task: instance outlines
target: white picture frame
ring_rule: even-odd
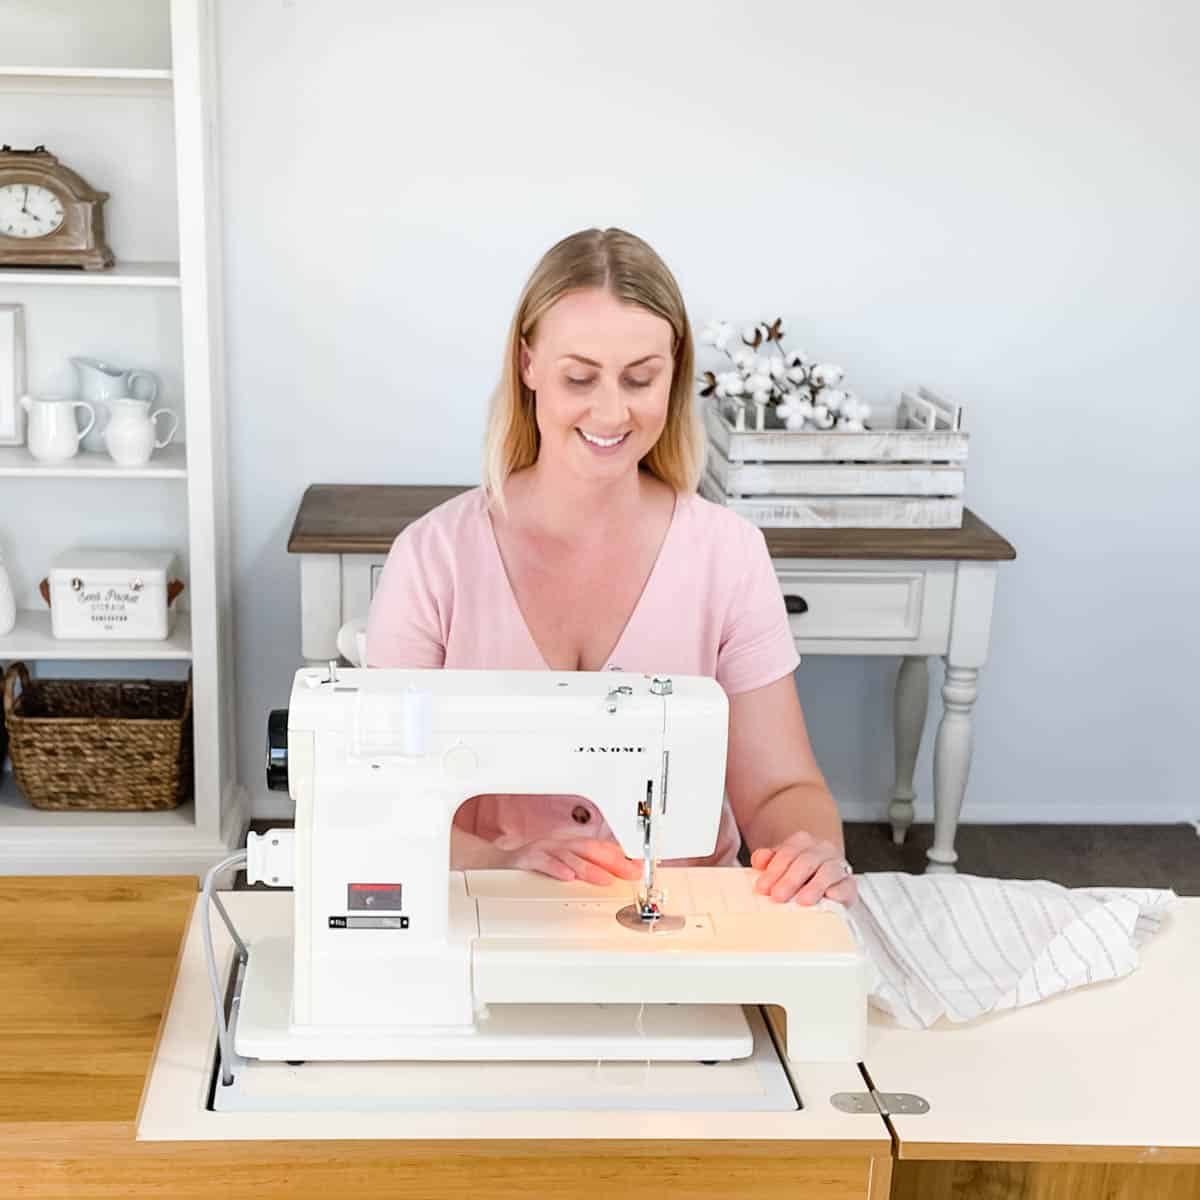
[[[25,444],[25,422],[20,400],[26,389],[26,368],[24,306],[17,304],[0,304],[0,445],[17,446]]]

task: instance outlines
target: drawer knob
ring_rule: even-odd
[[[809,607],[806,601],[803,597],[796,595],[784,595],[786,609],[788,613],[797,615],[806,613]]]

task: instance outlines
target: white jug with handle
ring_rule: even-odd
[[[87,402],[58,397],[37,398],[30,395],[23,395],[20,402],[28,416],[27,445],[32,456],[39,461],[50,464],[69,460],[77,454],[80,443],[95,424],[95,410]],[[75,415],[77,407],[86,410],[89,415],[89,422],[81,432],[78,427]]]
[[[102,452],[105,448],[103,436],[113,401],[127,397],[148,401],[152,406],[158,398],[159,381],[153,373],[143,370],[125,369],[95,358],[75,356],[69,360],[77,372],[79,387],[79,397],[93,406],[97,413],[97,423],[81,445],[84,450]]]
[[[178,418],[173,411],[164,407],[150,413],[150,402],[126,397],[110,401],[111,416],[104,434],[104,441],[110,455],[117,464],[124,467],[138,467],[148,463],[154,450],[164,448],[173,438],[178,428]],[[158,439],[156,421],[164,413],[174,422],[164,438]]]

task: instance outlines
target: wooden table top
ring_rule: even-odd
[[[315,484],[306,488],[287,543],[289,552],[307,554],[386,553],[400,531],[427,511],[476,485],[371,485]],[[770,554],[777,558],[908,559],[999,561],[1016,559],[1016,551],[1008,541],[967,508],[959,529],[800,529],[763,527]]]
[[[0,1143],[10,1136],[12,1127],[46,1123],[115,1126],[132,1139],[143,1084],[170,989],[177,956],[198,890],[196,877],[64,876],[3,878],[0,889]]]

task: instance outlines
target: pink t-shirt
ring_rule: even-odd
[[[800,662],[790,630],[785,606],[762,531],[741,516],[696,494],[677,493],[672,519],[646,585],[604,668],[648,673],[714,676],[729,695],[759,688],[793,672]],[[449,499],[406,527],[393,542],[370,606],[365,656],[370,667],[551,670],[529,632],[506,573],[481,486]],[[538,836],[615,838],[596,806],[580,796],[481,795],[465,802],[454,819],[457,826],[508,848]],[[735,865],[740,838],[727,796],[714,854],[688,864]]]

